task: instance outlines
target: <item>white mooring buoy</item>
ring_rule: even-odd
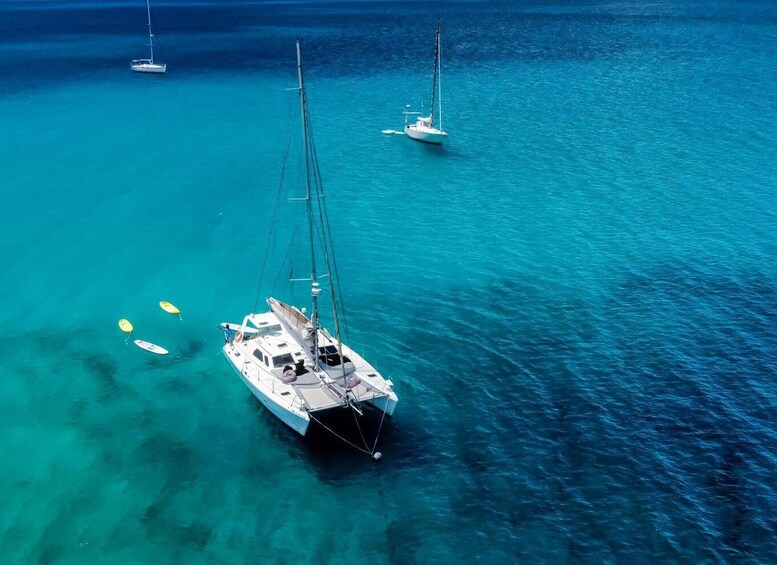
[[[382,456],[381,452],[375,452],[373,455],[373,459],[376,461],[380,460]]]

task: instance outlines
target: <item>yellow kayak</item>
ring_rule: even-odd
[[[180,309],[175,306],[169,302],[165,301],[160,301],[159,304],[162,309],[167,312],[171,314],[180,314]]]
[[[120,319],[118,323],[119,328],[124,332],[129,333],[133,331],[133,326],[128,319]]]

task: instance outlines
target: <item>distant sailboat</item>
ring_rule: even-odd
[[[436,33],[436,42],[434,66],[434,76],[430,112],[429,116],[421,116],[419,112],[405,112],[405,119],[404,132],[411,138],[422,142],[441,145],[447,140],[448,134],[442,128],[441,78],[440,45],[440,26],[438,22]],[[409,115],[418,115],[415,123],[409,124],[407,120]],[[434,119],[435,101],[437,101],[438,111],[438,119],[436,123]]]
[[[157,63],[154,59],[154,45],[151,19],[150,4],[150,0],[147,0],[148,26],[149,37],[150,57],[149,59],[139,59],[131,61],[131,69],[136,72],[162,74],[166,73],[166,63]]]

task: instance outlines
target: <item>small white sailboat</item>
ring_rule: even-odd
[[[131,61],[131,70],[136,72],[147,73],[162,74],[166,73],[166,64],[155,62],[154,55],[154,36],[152,30],[150,4],[150,0],[147,0],[148,28],[149,35],[150,59],[139,59]]]
[[[427,143],[440,145],[446,142],[448,135],[442,128],[441,76],[440,47],[440,25],[438,22],[436,33],[436,43],[434,63],[434,76],[430,112],[428,116],[423,116],[418,112],[404,111],[405,119],[404,131],[406,135],[415,140]],[[434,118],[435,100],[437,101],[438,118],[436,122]],[[408,123],[408,117],[413,115],[417,116],[415,123]]]
[[[222,324],[226,337],[222,352],[245,385],[268,410],[296,432],[305,436],[313,420],[329,430],[319,417],[326,413],[341,411],[361,417],[365,408],[375,408],[383,417],[392,415],[398,402],[392,382],[381,375],[378,370],[343,342],[341,332],[344,322],[344,313],[315,147],[309,125],[310,120],[304,84],[300,45],[297,40],[297,68],[301,113],[305,197],[288,199],[304,202],[306,213],[301,230],[307,232],[309,248],[304,246],[305,261],[309,261],[309,278],[289,280],[303,280],[311,284],[311,316],[307,317],[305,308],[300,309],[271,297],[266,300],[270,311],[247,314],[240,324]],[[321,300],[331,305],[335,331],[333,335],[320,325],[319,308]],[[348,442],[377,459],[381,456],[365,441],[364,448]],[[326,280],[328,290],[325,294],[320,281]]]

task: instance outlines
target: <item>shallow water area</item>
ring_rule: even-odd
[[[0,365],[1,487],[0,556],[4,562],[328,562],[425,563],[774,561],[777,557],[776,412],[777,330],[776,129],[777,11],[771,2],[542,3],[454,2],[440,4],[389,2],[213,3],[169,1],[152,8],[168,67],[165,78],[132,75],[128,61],[145,54],[145,9],[128,2],[70,3],[0,2],[0,122],[8,134],[0,138],[0,289],[4,295]],[[321,435],[305,441],[284,427],[253,398],[220,355],[219,322],[238,320],[278,286],[275,275],[260,275],[286,141],[298,139],[294,38],[302,36],[308,94],[348,315],[349,343],[394,381],[401,403],[380,437],[380,464]],[[443,149],[380,132],[401,127],[403,108],[428,100],[437,10],[442,18],[444,120],[451,139]],[[137,338],[168,348],[170,355],[157,357],[133,346]],[[303,284],[283,298],[304,305],[308,291]],[[116,323],[129,318],[136,329],[126,342]],[[181,307],[181,319],[159,309],[160,299]],[[268,261],[280,263],[287,249],[272,246]]]

